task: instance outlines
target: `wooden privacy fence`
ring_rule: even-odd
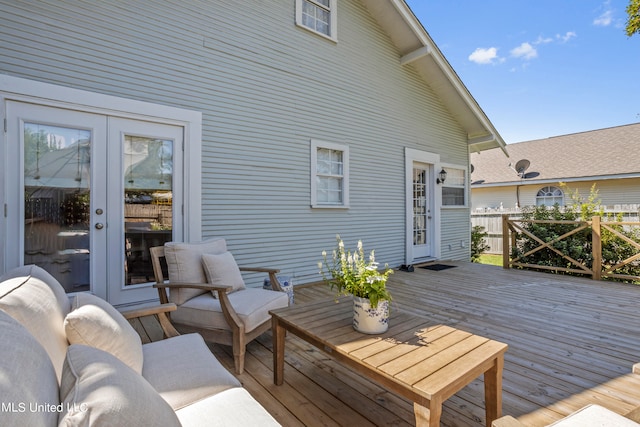
[[[504,268],[518,267],[574,273],[590,276],[595,280],[610,278],[619,280],[640,281],[640,275],[619,274],[614,272],[624,267],[634,265],[633,263],[640,260],[640,244],[619,231],[620,227],[640,227],[640,222],[619,221],[611,222],[602,221],[600,216],[592,217],[591,221],[578,221],[528,220],[511,218],[509,214],[502,215],[503,263]],[[555,245],[573,235],[590,228],[591,234],[592,262],[591,266],[577,260],[557,249]],[[637,253],[614,264],[603,263],[602,246],[602,233],[604,229],[610,232],[615,238],[620,239],[633,247]],[[545,241],[525,228],[524,224],[559,224],[576,225],[573,229],[549,241]],[[527,257],[543,250],[549,250],[557,254],[568,263],[569,267],[532,264],[522,261]],[[524,237],[539,244],[516,257],[511,259],[512,248],[516,247],[518,239]]]

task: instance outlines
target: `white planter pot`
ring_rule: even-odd
[[[356,331],[367,334],[378,334],[386,332],[388,328],[389,312],[389,300],[378,301],[377,308],[372,308],[369,299],[357,297],[354,296],[353,303],[354,310],[353,327]]]

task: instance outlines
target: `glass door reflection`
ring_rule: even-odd
[[[124,209],[125,253],[125,284],[129,286],[153,281],[153,271],[149,254],[149,247],[162,245],[166,242],[172,240],[173,208],[173,141],[140,136],[124,135]]]
[[[24,264],[36,264],[42,267],[55,277],[63,286],[67,292],[86,291],[90,289],[90,228],[91,184],[90,180],[91,154],[91,131],[87,130],[26,122],[24,126],[24,217],[25,229],[24,236]]]

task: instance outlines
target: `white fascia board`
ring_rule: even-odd
[[[404,0],[389,0],[419,40],[422,45],[428,49],[429,53],[455,89],[476,117],[484,127],[488,133],[494,136],[496,144],[499,147],[508,155],[505,148],[506,144],[493,126],[484,112],[470,93],[426,31]],[[425,56],[421,54],[419,57]],[[413,52],[421,50],[419,49]]]

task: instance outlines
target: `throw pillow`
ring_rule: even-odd
[[[54,410],[59,406],[58,381],[54,367],[47,353],[44,349],[25,327],[6,313],[0,309],[0,386],[0,397],[2,404],[2,410],[0,414],[0,423],[4,426],[55,426],[57,422],[57,415]]]
[[[70,344],[81,344],[98,348],[112,354],[140,374],[142,372],[143,358],[142,343],[139,335],[123,315],[107,302],[94,295],[86,293],[80,293],[75,296],[72,303],[72,310],[66,317],[64,323],[67,338]]]
[[[70,345],[63,368],[60,390],[60,398],[63,404],[62,411],[59,415],[59,426],[87,426],[98,427],[146,425],[151,426],[179,426],[180,424],[172,408],[153,388],[144,378],[112,355],[99,349],[81,345]]]
[[[207,278],[207,282],[216,286],[233,286],[232,292],[245,289],[245,284],[238,266],[233,256],[230,252],[225,252],[221,254],[206,254],[202,255],[202,264]],[[215,297],[217,292],[213,292]]]
[[[226,251],[226,241],[221,238],[206,239],[202,242],[190,243],[167,242],[164,246],[165,250],[165,259],[167,264],[169,280],[170,283],[201,284],[207,283],[207,279],[201,264],[201,258],[203,254],[219,254]],[[169,297],[170,301],[178,305],[180,305],[192,298],[207,292],[206,290],[192,289],[176,289],[170,290]]]

